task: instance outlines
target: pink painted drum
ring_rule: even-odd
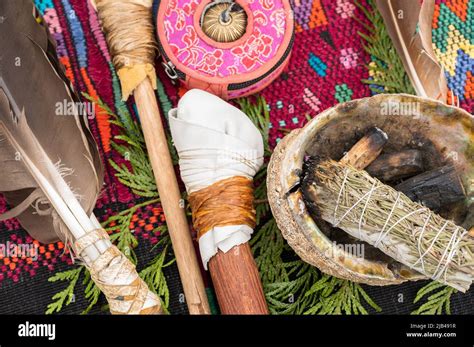
[[[293,13],[289,1],[283,0],[162,0],[156,2],[156,23],[159,46],[166,71],[169,77],[181,83],[188,89],[197,88],[206,90],[225,99],[237,98],[255,93],[266,87],[281,74],[289,60],[294,37],[294,22]]]

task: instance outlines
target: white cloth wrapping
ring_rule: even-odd
[[[187,92],[180,100],[177,108],[169,111],[169,120],[172,137],[179,156],[179,161],[181,176],[189,194],[207,187],[221,180],[236,176],[242,176],[252,179],[263,163],[264,148],[262,136],[250,119],[241,111],[235,107],[215,96],[202,90],[194,89]],[[215,227],[204,234],[199,240],[199,246],[203,265],[207,270],[207,262],[220,250],[226,252],[235,246],[246,242],[250,239],[253,229],[246,225]]]

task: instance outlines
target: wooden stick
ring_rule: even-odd
[[[222,314],[268,314],[268,309],[258,270],[248,242],[234,247],[226,253],[219,251],[215,256],[211,258],[208,264],[220,309]]]
[[[408,179],[393,188],[402,192],[406,195],[413,201],[421,203],[435,212],[439,211],[442,207],[461,200],[465,198],[466,194],[463,185],[455,167],[452,165],[448,165],[434,169]]]
[[[421,153],[414,153],[418,150],[411,150],[391,155],[382,156],[378,157],[389,138],[381,129],[373,128],[350,149],[340,161],[342,164],[349,164],[358,170],[366,169],[372,176],[388,180],[392,179],[392,175],[398,175],[405,172],[417,170],[422,167]],[[442,206],[459,201],[465,197],[465,191],[459,176],[455,168],[451,165],[447,165],[418,175],[410,178],[393,188],[402,192],[409,197],[412,201],[419,202],[436,212],[440,210]],[[381,172],[384,165],[388,166],[392,165],[392,169],[399,172],[385,174]]]
[[[388,140],[387,134],[378,128],[374,127],[352,147],[340,161],[340,162],[344,164],[348,164],[358,169],[363,169],[371,163],[378,157]]]
[[[169,150],[168,145],[154,91],[149,79],[145,79],[135,90],[134,94],[147,147],[155,178],[161,202],[166,219],[186,300],[190,314],[211,314],[201,274],[186,217],[184,212],[184,208]]]
[[[226,314],[269,314],[258,270],[249,247],[247,235],[255,225],[254,187],[252,178],[263,163],[263,139],[255,127],[247,134],[235,134],[233,138],[247,138],[248,145],[236,145],[233,141],[228,141],[229,133],[226,129],[237,129],[249,119],[239,110],[225,101],[204,91],[192,90],[185,94],[179,103],[178,108],[171,111],[169,119],[173,138],[179,153],[190,154],[179,157],[183,180],[187,187],[189,195],[188,199],[192,210],[194,227],[198,232],[202,260],[209,269],[217,295],[217,299],[222,312]],[[207,136],[215,136],[214,143],[203,147],[202,139]],[[214,110],[224,110],[228,118],[224,119]],[[191,161],[199,157],[200,169]],[[176,121],[181,118],[183,123],[178,127]],[[197,121],[201,121],[200,127],[193,125]],[[217,179],[228,174],[232,177]],[[184,141],[183,136],[188,136],[188,141]],[[219,146],[224,146],[221,151]]]
[[[385,182],[393,181],[418,174],[424,171],[422,156],[421,151],[412,149],[381,155],[366,168],[366,170],[370,175],[379,179]]]

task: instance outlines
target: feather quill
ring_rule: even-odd
[[[67,176],[68,184],[79,198],[83,207],[87,214],[91,213],[102,185],[103,171],[98,151],[88,128],[85,115],[73,115],[57,114],[58,105],[76,105],[79,99],[72,89],[55,57],[55,44],[50,39],[46,28],[36,22],[34,7],[30,1],[15,1],[8,0],[0,2],[0,13],[5,19],[0,26],[0,75],[1,109],[0,120],[2,127],[0,134],[0,158],[3,173],[0,177],[0,188],[9,203],[14,206],[18,205],[39,187],[22,160],[23,156],[28,156],[51,182],[51,167],[47,167],[45,157],[51,162],[74,170]],[[29,207],[17,216],[22,225],[34,238],[46,243],[65,238],[51,214],[37,213],[34,208]],[[17,146],[22,147],[24,154],[12,145],[11,139],[15,139]],[[41,146],[43,154],[36,148]],[[48,206],[42,206],[44,210],[48,210]]]
[[[425,0],[421,2],[420,0],[376,0],[376,5],[384,20],[385,25],[395,47],[402,61],[406,71],[415,90],[417,95],[439,100],[446,102],[447,94],[447,84],[443,69],[438,62],[432,47],[432,37],[431,33],[434,8],[434,0]]]
[[[5,19],[0,25],[0,131],[0,163],[2,170],[0,177],[0,190],[14,209],[0,217],[0,220],[16,216],[24,228],[34,237],[43,242],[51,242],[60,239],[69,245],[91,271],[92,278],[107,297],[112,312],[122,314],[161,313],[161,304],[156,295],[150,291],[139,277],[132,263],[114,246],[92,212],[103,182],[103,170],[97,148],[88,128],[86,114],[81,115],[72,107],[79,101],[55,56],[55,46],[45,27],[38,23],[34,5],[31,0],[1,0],[0,13]],[[71,105],[74,114],[58,114],[59,105]]]

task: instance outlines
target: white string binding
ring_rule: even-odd
[[[421,251],[421,243],[424,232],[425,231],[429,221],[431,219],[432,213],[431,215],[431,210],[427,209],[428,213],[427,217],[422,229],[418,238],[417,246],[418,250],[421,260],[421,264],[423,271],[424,273],[425,271],[424,262]]]
[[[421,267],[424,273],[428,275],[435,280],[438,280],[444,272],[444,279],[446,283],[447,268],[455,256],[459,248],[459,244],[468,231],[459,234],[460,227],[456,227],[436,268],[432,274],[426,273],[424,258],[431,250],[443,231],[445,230],[450,221],[446,221],[442,227],[437,232],[435,236],[432,240],[428,248],[421,254],[421,243],[429,221],[432,215],[432,211],[425,207],[413,211],[400,218],[385,231],[388,224],[393,215],[394,211],[400,200],[401,194],[399,191],[396,199],[374,245],[376,248],[380,245],[394,227],[414,214],[427,210],[428,214],[417,240],[417,247],[420,257],[409,267],[413,269],[417,264],[421,262]],[[356,206],[362,201],[367,198],[358,223],[359,238],[363,240],[362,233],[362,224],[366,209],[374,192],[380,186],[377,186],[377,180],[373,182],[371,189],[360,198],[337,220],[337,212],[341,203],[341,199],[348,177],[349,171],[346,167],[344,178],[338,196],[334,212],[334,227],[337,227]]]
[[[359,237],[361,240],[362,233],[361,229],[363,218],[365,214],[365,212],[371,197],[373,193],[378,187],[376,187],[376,182],[378,182],[374,180],[373,184],[369,192],[369,195],[367,196],[367,200],[362,211],[359,221],[358,228],[359,233]]]
[[[439,237],[439,236],[441,233],[446,227],[449,222],[450,221],[446,221],[444,225],[440,228],[435,236],[432,241],[430,245],[425,251],[418,259],[415,263],[412,264],[411,268],[414,268],[418,263],[418,262],[422,261],[425,255],[429,253],[429,252],[432,248]]]
[[[396,200],[392,207],[392,208],[384,225],[381,232],[380,233],[378,238],[374,244],[375,247],[378,247],[379,244],[383,238],[384,233],[385,229],[389,222],[398,203],[401,195],[400,192],[398,192]]]
[[[450,258],[449,260],[449,255],[451,255],[454,248],[455,240],[458,232],[458,228],[457,228],[451,237],[441,258],[434,272],[433,271],[433,276],[434,280],[439,278],[441,274],[443,269],[442,266],[440,269],[440,267],[443,262],[446,255],[448,255],[448,259],[446,260],[445,265],[449,264]],[[451,246],[451,251],[448,250],[450,250],[450,246]],[[454,245],[452,247],[451,244],[452,244]]]
[[[336,221],[337,213],[340,202],[341,197],[344,190],[345,185],[347,181],[347,179],[349,172],[348,168],[346,168],[344,178],[339,192],[337,200],[336,205],[334,212],[334,216],[333,217],[334,221]],[[336,226],[338,223],[335,225]]]

